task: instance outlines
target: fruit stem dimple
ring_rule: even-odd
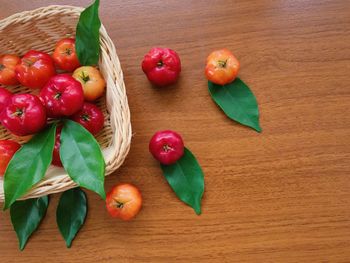
[[[90,121],[90,116],[87,114],[82,114],[81,117],[82,120],[85,121]]]
[[[55,94],[54,99],[56,99],[56,100],[61,98],[62,94],[59,92]]]
[[[36,62],[30,59],[23,59],[23,62],[29,67],[30,67]]]
[[[162,60],[159,60],[157,63],[157,67],[162,67],[164,64]]]
[[[82,71],[82,73],[80,77],[81,77],[81,78],[84,82],[85,83],[89,81],[90,79],[89,75],[87,73],[86,75],[84,71]]]
[[[16,110],[13,114],[13,116],[20,117],[23,115],[24,111],[24,110],[20,108],[16,108]]]
[[[71,55],[72,51],[70,48],[66,48],[65,51],[66,56],[67,55]]]
[[[116,207],[120,209],[121,207],[122,209],[124,205],[125,204],[118,201],[116,201]]]
[[[166,152],[168,152],[173,148],[171,147],[167,144],[166,143],[163,147],[163,150]]]
[[[3,64],[0,64],[0,71],[2,71],[5,67]]]
[[[224,68],[225,68],[227,63],[227,58],[226,60],[222,61],[224,60],[219,60],[217,63],[219,67]]]

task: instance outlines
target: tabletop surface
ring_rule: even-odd
[[[109,217],[102,200],[94,194],[88,193],[89,211],[86,223],[77,236],[71,249],[66,249],[56,225],[55,211],[59,195],[53,195],[47,215],[23,252],[19,252],[15,234],[10,223],[9,213],[0,213],[0,262],[251,262],[350,262],[350,30],[350,1],[338,0],[233,0],[188,1],[180,0],[151,0],[101,1],[100,11],[101,19],[116,46],[124,73],[132,119],[133,135],[131,150],[123,166],[105,181],[107,191],[117,182],[131,182],[141,189],[144,200],[143,210],[133,222],[123,222]],[[259,103],[263,132],[259,134],[227,119],[209,97],[203,70],[206,57],[211,51],[223,47],[231,49],[241,62],[240,75],[254,92]],[[148,152],[148,142],[154,131],[170,128],[181,133],[187,145],[196,155],[204,170],[206,188],[203,200],[203,213],[199,216],[178,200],[163,177],[158,165]],[[158,90],[151,87],[140,68],[143,55],[153,46],[171,47],[180,53],[183,67],[179,84],[167,89]],[[51,4],[67,4],[87,6],[90,1],[17,0],[13,1],[1,1],[0,19],[17,12]]]

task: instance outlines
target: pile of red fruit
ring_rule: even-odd
[[[31,50],[21,58],[15,55],[6,55],[0,56],[0,84],[7,86],[21,85],[33,89],[39,89],[39,96],[28,94],[13,94],[4,87],[0,87],[0,122],[10,132],[18,136],[34,135],[45,127],[48,120],[64,118],[69,118],[79,123],[94,135],[100,132],[104,124],[104,116],[100,109],[90,102],[94,101],[102,95],[106,84],[101,74],[95,67],[87,66],[81,67],[75,51],[75,39],[62,39],[57,44],[52,56],[43,52]],[[169,86],[177,82],[181,71],[181,62],[177,53],[173,50],[166,48],[152,48],[145,56],[142,62],[142,69],[151,83],[159,87]],[[106,204],[108,212],[114,217],[118,217],[124,220],[129,220],[135,217],[141,209],[142,203],[142,197],[140,191],[133,185],[125,183],[116,185],[107,195]],[[184,154],[184,144],[180,135],[173,131],[158,131],[150,141],[149,149],[152,155],[164,165],[170,165],[176,163]],[[239,62],[230,51],[225,49],[215,51],[208,56],[205,73],[208,79],[214,83],[224,85],[234,80],[239,68]],[[0,143],[0,175],[4,174],[7,166],[13,155],[21,147],[17,142],[3,139]],[[60,145],[60,135],[62,127],[58,125],[52,163],[57,166],[62,166],[59,153]],[[56,69],[61,73],[56,75]]]
[[[41,131],[50,119],[69,118],[79,123],[95,136],[102,130],[104,123],[104,116],[101,110],[91,102],[101,97],[105,89],[106,83],[98,69],[91,66],[81,66],[75,51],[75,38],[65,38],[58,42],[52,55],[40,51],[30,50],[21,58],[16,55],[8,54],[0,56],[0,99],[0,122],[8,131],[17,136],[23,136],[32,135]],[[3,139],[0,143],[0,175],[4,174],[9,161],[13,155],[20,147],[18,143]],[[13,94],[5,87],[20,85],[39,91],[38,96],[29,93],[19,94]],[[60,137],[60,131],[62,127],[57,127],[56,140],[52,164],[62,166],[59,155]]]

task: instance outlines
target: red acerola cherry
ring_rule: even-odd
[[[174,131],[168,130],[163,131],[159,131],[153,135],[150,141],[149,145],[149,149],[151,153],[154,157],[156,159],[161,163],[167,165],[173,164],[183,156],[184,152],[184,144],[182,139],[180,135]]]

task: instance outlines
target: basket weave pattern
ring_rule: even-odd
[[[99,68],[107,83],[106,95],[96,103],[103,110],[105,117],[105,122],[104,129],[98,134],[96,138],[102,148],[106,164],[106,176],[120,167],[129,151],[131,139],[131,132],[130,115],[121,66],[113,43],[102,24],[100,31],[100,36],[101,52],[99,64]],[[0,22],[0,54],[12,54],[22,55],[32,49],[52,53],[56,42],[62,38],[75,36],[75,30],[82,8],[69,6],[49,6],[31,11],[27,11],[13,15],[1,21]],[[46,174],[44,179],[40,182],[21,199],[33,198],[64,191],[77,186],[69,177],[63,169],[58,167],[50,166]],[[0,139],[13,139],[21,143],[25,142],[29,138],[19,138],[11,135],[0,125]],[[7,87],[14,93],[31,93],[36,94],[39,92],[20,86]],[[0,202],[4,202],[3,179],[0,179]]]

